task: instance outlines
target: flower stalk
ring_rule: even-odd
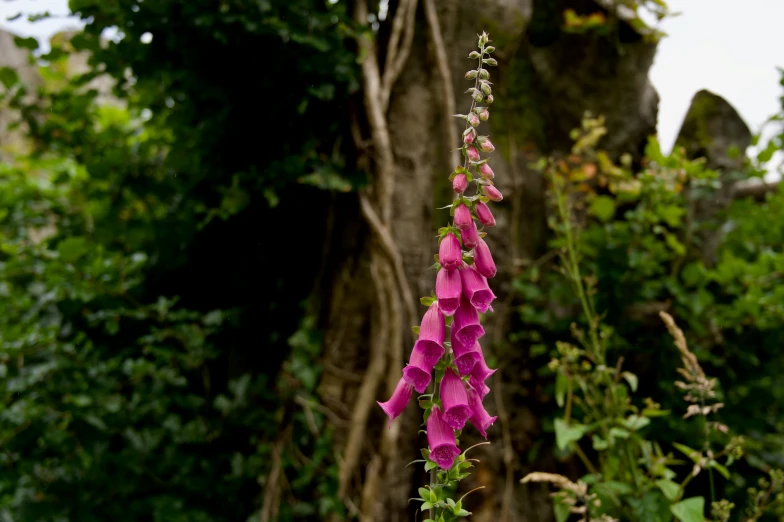
[[[465,120],[466,126],[461,138],[461,151],[465,161],[448,177],[456,196],[449,210],[453,222],[439,230],[439,246],[434,267],[438,270],[433,296],[420,299],[427,308],[419,327],[413,329],[418,336],[397,390],[387,402],[379,404],[392,420],[400,414],[414,391],[421,394],[432,384],[432,393],[420,395],[418,402],[424,410],[423,417],[429,446],[422,450],[425,471],[432,473],[428,487],[419,488],[421,511],[431,513],[424,522],[447,522],[471,515],[462,505],[463,497],[456,501],[450,498],[450,491],[456,488],[459,481],[467,477],[475,459],[468,459],[459,448],[459,438],[466,424],[471,424],[485,439],[496,418],[486,411],[483,401],[490,390],[486,383],[495,371],[487,365],[480,342],[485,333],[480,314],[490,313],[495,296],[488,282],[497,272],[495,262],[484,237],[484,228],[494,226],[496,222],[488,203],[502,200],[503,196],[493,183],[494,173],[483,156],[496,150],[488,136],[479,134],[478,127],[490,117],[489,105],[493,102],[489,71],[485,67],[498,64],[490,55],[495,50],[485,32],[478,36],[478,50],[471,52],[468,58],[477,61],[476,69],[466,72],[465,79],[474,80],[474,86],[466,91],[471,97],[471,107],[467,114],[455,116]],[[445,327],[449,327],[449,341],[446,341]],[[473,196],[467,193],[473,181]]]

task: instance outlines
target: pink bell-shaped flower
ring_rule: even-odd
[[[403,379],[419,393],[421,394],[425,392],[432,379],[432,375],[433,365],[429,364],[421,350],[413,350],[408,364],[403,368]]]
[[[452,428],[456,430],[460,430],[464,428],[465,423],[471,415],[471,410],[468,404],[468,400],[464,383],[451,369],[447,367],[440,385],[440,393],[442,404],[444,409],[443,416],[444,421]]]
[[[453,328],[455,333],[455,338],[465,346],[473,346],[478,339],[483,336],[485,332],[479,320],[478,312],[464,295],[461,299],[459,307],[455,313],[453,322],[451,328]]]
[[[377,402],[379,405],[389,418],[389,426],[391,426],[391,422],[403,412],[411,398],[412,394],[412,387],[405,380],[401,378],[396,387],[390,399],[385,402]]]
[[[447,316],[452,316],[458,308],[462,291],[462,287],[460,273],[458,269],[448,270],[442,267],[438,273],[435,286],[435,293],[438,301],[438,305],[442,313]]]
[[[492,302],[496,297],[488,285],[487,279],[474,268],[465,264],[460,270],[462,285],[462,293],[480,313],[486,313]]]
[[[479,392],[469,385],[467,392],[468,399],[471,412],[470,421],[477,429],[486,440],[487,438],[487,429],[494,423],[497,418],[495,415],[491,417],[485,409],[482,403],[482,398]]]
[[[428,443],[430,451],[429,458],[444,470],[449,470],[452,466],[456,458],[460,455],[460,451],[456,444],[454,433],[453,429],[446,423],[442,417],[442,412],[438,406],[434,406],[427,421],[426,427]]]
[[[419,352],[422,358],[428,366],[432,368],[438,361],[445,351],[443,345],[445,337],[445,319],[438,306],[437,303],[433,303],[424,315],[420,325],[419,337],[414,346],[413,351]]]

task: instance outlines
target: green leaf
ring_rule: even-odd
[[[638,385],[638,377],[634,374],[625,370],[621,375],[627,382],[632,392],[636,392]]]
[[[591,211],[600,221],[605,222],[609,221],[614,216],[616,209],[616,203],[612,197],[605,195],[600,195],[593,199],[590,204]]]
[[[576,423],[567,426],[563,419],[557,418],[554,423],[557,447],[561,450],[565,449],[573,442],[580,440],[587,430],[586,426]]]
[[[673,519],[669,509],[671,503],[665,499],[660,491],[656,490],[650,490],[644,494],[642,498],[630,497],[626,498],[634,512],[634,516],[633,520],[637,520],[647,522],[669,522]]]
[[[69,263],[75,261],[88,252],[86,237],[79,236],[73,236],[60,241],[57,247],[60,257],[64,262]]]
[[[728,469],[723,465],[714,460],[713,460],[708,463],[708,468],[713,468],[717,470],[725,479],[730,480],[730,473]]]
[[[554,500],[554,513],[556,522],[566,522],[570,516],[569,506],[563,503],[556,497]]]
[[[420,487],[419,489],[418,487],[418,492],[421,498],[422,499],[426,501],[430,499],[430,496],[431,492],[428,488]]]
[[[636,431],[650,424],[650,419],[643,416],[632,415],[624,420],[624,424],[628,429],[632,431]]]
[[[557,404],[560,408],[564,406],[565,398],[568,386],[568,379],[562,372],[558,372],[556,376],[555,387],[555,396]]]
[[[434,507],[434,504],[430,502],[425,502],[421,505],[420,509],[423,511],[429,510],[430,509]]]
[[[655,482],[656,486],[661,490],[664,495],[668,500],[673,501],[677,498],[680,487],[679,484],[671,480],[661,479]]]
[[[438,466],[437,465],[435,462],[429,461],[424,465],[425,471],[430,471]]]
[[[671,512],[682,522],[704,522],[704,504],[705,502],[703,497],[691,497],[675,504],[670,507]]]
[[[681,256],[686,253],[686,249],[684,245],[680,242],[674,234],[668,233],[665,236],[665,240],[667,244],[677,255]]]
[[[691,459],[694,463],[698,463],[700,459],[700,452],[692,449],[680,443],[672,442],[673,446],[684,454]]]
[[[609,442],[601,438],[594,434],[592,438],[592,443],[593,449],[599,451],[607,449],[609,446]]]
[[[17,47],[30,50],[34,50],[38,49],[39,45],[37,39],[33,37],[26,37],[26,38],[15,36],[14,41]]]
[[[10,89],[17,83],[19,79],[18,74],[14,69],[7,67],[0,67],[0,82],[4,85],[6,89]]]
[[[626,439],[630,436],[630,432],[622,428],[614,427],[609,430],[609,433],[610,437],[617,438]]]

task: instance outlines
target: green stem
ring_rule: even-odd
[[[589,327],[589,333],[594,356],[598,364],[604,364],[604,358],[598,336],[596,325],[596,315],[593,309],[593,305],[585,289],[580,269],[574,235],[567,207],[566,196],[562,191],[555,173],[551,170],[551,176],[555,193],[560,218],[563,224],[564,228],[568,258],[567,271],[576,291]]]

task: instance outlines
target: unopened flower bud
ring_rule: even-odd
[[[466,175],[461,173],[456,175],[453,179],[452,183],[453,189],[456,193],[460,194],[464,193],[467,188],[468,184],[467,177]]]
[[[467,228],[461,232],[461,237],[464,247],[468,249],[472,249],[476,247],[480,238],[479,239],[478,230],[475,223],[472,219]]]
[[[471,70],[466,72],[465,77],[467,79],[474,79],[477,77],[478,73],[478,71],[476,70]]]
[[[496,222],[494,217],[491,211],[487,205],[483,201],[478,201],[476,204],[475,209],[480,222],[486,227],[490,227],[495,226]]]
[[[488,104],[488,105],[493,103],[494,99],[492,95],[493,94],[491,94],[486,97],[486,101]]]
[[[495,51],[495,47],[491,46],[489,46],[485,48],[485,52],[489,54]]]
[[[469,55],[469,59],[476,59],[480,58],[480,53],[476,51],[472,51]]]
[[[479,168],[479,172],[482,177],[487,179],[491,179],[494,178],[494,173],[489,164],[485,163],[483,163]]]
[[[487,121],[489,118],[490,114],[488,109],[486,108],[482,108],[478,113],[479,119],[482,121]]]
[[[493,145],[488,138],[484,137],[480,137],[479,139],[479,143],[480,149],[484,152],[493,152],[495,149]]]
[[[489,71],[486,69],[483,69],[479,70],[479,78],[484,80],[488,80],[490,76]]]
[[[483,62],[490,66],[497,66],[497,62],[495,59],[491,58],[486,58],[488,59],[484,59]]]
[[[482,93],[476,90],[475,91],[472,95],[472,98],[478,103],[482,102],[484,99],[484,97]]]
[[[462,251],[460,243],[455,235],[450,232],[443,239],[440,244],[439,251],[439,262],[446,270],[455,270],[462,262]]]
[[[492,90],[489,84],[487,83],[482,83],[480,87],[481,87],[482,92],[486,95],[490,95],[492,91]]]
[[[467,158],[471,161],[479,161],[480,157],[479,153],[475,147],[471,146],[466,146],[465,149]]]
[[[480,120],[478,116],[474,113],[472,112],[466,118],[468,122],[471,126],[476,127],[480,124]]]
[[[476,130],[472,127],[470,127],[463,132],[463,139],[464,143],[469,145],[473,143],[476,136]],[[480,114],[480,118],[481,120],[481,116]]]
[[[488,246],[485,241],[480,238],[478,244],[475,248],[474,253],[475,268],[481,275],[487,278],[493,278],[496,274],[496,266]],[[469,296],[464,296],[465,298],[469,298]]]
[[[491,200],[497,202],[503,200],[503,195],[495,186],[491,185],[485,185],[483,188],[484,194]]]

